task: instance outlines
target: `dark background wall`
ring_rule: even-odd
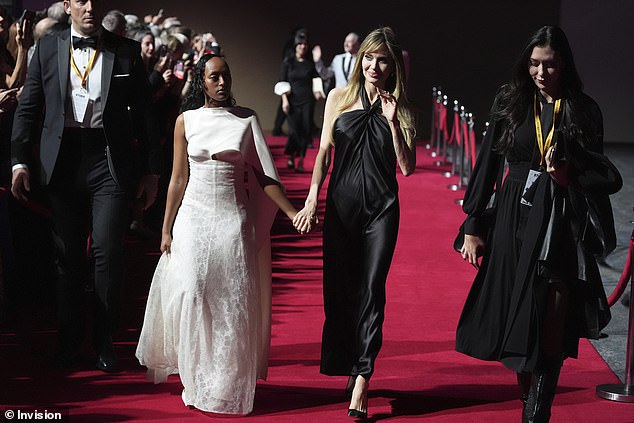
[[[602,2],[600,7],[591,0],[537,0],[530,2],[456,0],[452,1],[419,2],[398,0],[385,3],[323,0],[319,2],[280,0],[274,2],[250,1],[184,1],[179,3],[165,0],[110,0],[105,7],[141,16],[163,9],[166,16],[178,16],[181,21],[196,31],[212,32],[225,50],[234,75],[234,94],[240,104],[253,108],[258,112],[264,129],[271,129],[279,98],[272,93],[272,87],[277,80],[282,48],[292,29],[302,25],[310,30],[312,44],[321,44],[326,63],[342,49],[343,38],[350,30],[365,34],[380,25],[389,25],[395,30],[404,49],[408,50],[411,60],[408,94],[420,117],[419,134],[427,139],[430,127],[432,86],[440,86],[451,102],[456,99],[475,115],[476,128],[483,129],[496,88],[509,78],[511,66],[531,33],[544,24],[561,24],[568,32],[589,92],[597,98],[606,116],[606,140],[634,142],[631,114],[623,111],[632,105],[632,96],[624,98],[625,81],[631,88],[632,40],[631,33],[632,7],[630,0]],[[604,57],[607,53],[599,49],[607,44],[622,52],[618,61],[629,61],[630,69],[614,66],[597,71],[596,65],[607,66]],[[39,9],[51,3],[39,0],[22,0],[23,6]],[[599,8],[602,19],[592,23],[592,32],[583,22],[593,21]],[[615,44],[614,33],[621,37],[629,31],[629,45],[624,38]],[[612,104],[618,98],[618,107]]]
[[[634,144],[634,0],[612,0],[605,3],[591,0],[561,0],[561,25],[568,35],[575,54],[576,63],[585,85],[586,92],[598,102],[604,115],[605,140],[611,142],[626,142]]]

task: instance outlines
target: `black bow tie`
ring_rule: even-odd
[[[82,37],[72,36],[72,40],[73,48],[76,49],[82,49],[87,47],[91,47],[96,50],[97,42],[97,38],[95,37],[85,37],[87,38]]]

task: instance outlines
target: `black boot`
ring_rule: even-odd
[[[552,405],[556,390],[561,367],[562,363],[562,359],[545,362],[542,368],[534,371],[532,381],[526,406],[524,410],[523,422],[530,423],[548,423],[550,419]]]
[[[532,377],[532,373],[521,373],[516,373],[518,385],[520,389],[520,399],[522,403],[522,414],[523,418],[522,419],[523,423],[526,422],[525,417],[525,411],[528,400],[531,384]]]

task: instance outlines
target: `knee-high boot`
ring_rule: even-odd
[[[522,403],[522,415],[525,416],[525,410],[529,395],[531,384],[532,377],[532,373],[522,373],[518,372],[516,373],[518,385],[520,389],[520,399]],[[525,420],[523,416],[523,423]]]
[[[562,363],[562,359],[545,361],[541,369],[534,371],[527,403],[524,411],[523,422],[530,423],[548,423],[550,419],[551,409],[557,386]]]

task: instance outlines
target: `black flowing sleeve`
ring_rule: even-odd
[[[463,202],[463,211],[468,215],[462,226],[466,234],[477,235],[481,236],[485,234],[482,220],[484,211],[485,211],[493,193],[497,177],[503,164],[504,156],[493,149],[502,133],[502,128],[504,123],[496,119],[492,119],[489,124],[479,152],[476,161],[472,174],[469,180]],[[500,100],[500,91],[498,91],[490,115],[495,116],[494,112],[501,107]]]
[[[616,247],[616,237],[612,211],[609,195],[618,192],[622,186],[622,178],[618,170],[603,153],[603,123],[601,111],[597,104],[590,98],[584,95],[572,108],[572,118],[581,128],[583,137],[582,142],[570,136],[565,137],[566,158],[571,165],[571,179],[569,189],[569,196],[578,222],[580,242],[585,251],[596,256],[606,256]]]

